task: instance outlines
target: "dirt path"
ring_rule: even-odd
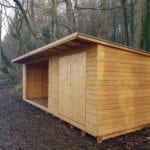
[[[137,132],[123,136],[104,141],[102,144],[97,144],[95,138],[88,135],[84,137],[81,134],[80,130],[75,128],[71,129],[67,123],[62,122],[58,119],[26,103],[21,100],[21,95],[14,89],[14,85],[0,85],[0,150],[150,150],[150,129],[147,128]]]

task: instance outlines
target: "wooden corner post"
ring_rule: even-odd
[[[26,64],[23,64],[23,98],[25,101],[26,97]]]

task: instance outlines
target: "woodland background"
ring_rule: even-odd
[[[76,31],[101,38],[107,40],[117,43],[140,49],[146,51],[150,52],[150,0],[0,0],[0,83],[19,82],[21,78],[21,70],[19,65],[15,65],[11,63],[12,59],[18,56],[33,50],[44,45],[59,39],[63,37]]]

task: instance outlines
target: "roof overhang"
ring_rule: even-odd
[[[150,53],[140,51],[140,50],[135,49],[124,46],[117,44],[115,44],[111,42],[106,41],[90,36],[79,33],[75,32],[77,33],[74,33],[61,39],[47,45],[30,52],[14,59],[11,61],[14,63],[26,64],[32,60],[45,59],[49,59],[47,58],[51,55],[59,54],[57,53],[63,52],[68,49],[70,49],[70,50],[81,46],[82,45],[100,44],[110,46],[108,47],[113,47],[124,50],[136,53],[141,54],[148,56],[150,56]]]

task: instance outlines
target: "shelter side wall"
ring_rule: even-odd
[[[98,125],[99,123],[98,132],[99,136],[105,137],[107,134],[111,137],[115,136],[115,133],[119,132],[123,134],[131,131],[130,129],[134,129],[132,131],[138,127],[146,125],[150,123],[150,57],[126,51],[119,49],[106,46],[99,45],[98,48],[98,87],[99,95],[98,93],[99,98],[98,109]]]
[[[42,64],[43,63],[37,63],[33,64],[30,64],[26,65],[25,69],[26,75],[26,96],[27,100],[29,98],[37,98],[48,97],[48,69],[46,63]]]

